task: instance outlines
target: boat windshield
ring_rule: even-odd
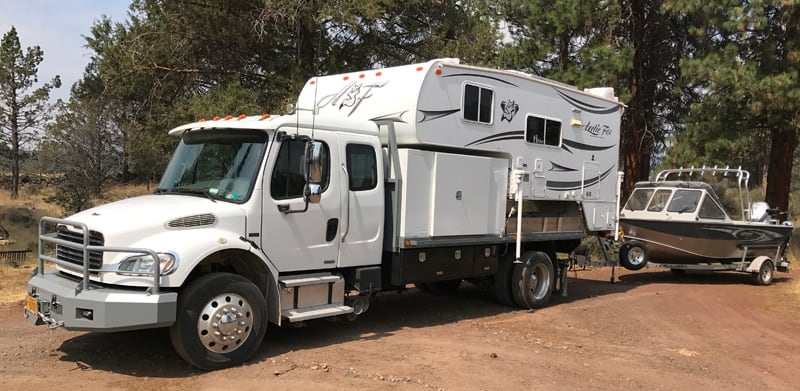
[[[156,193],[161,194],[188,194],[208,197],[213,200],[217,199],[240,203],[245,201],[249,198],[267,143],[268,137],[266,133],[252,130],[232,129],[211,129],[198,131],[187,132],[182,138],[168,165]]]
[[[631,195],[624,208],[625,209],[633,211],[644,210],[653,192],[653,189],[635,189]]]

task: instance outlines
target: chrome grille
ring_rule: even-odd
[[[191,228],[195,227],[212,225],[216,223],[216,217],[212,214],[202,214],[196,215],[183,217],[170,221],[166,224],[170,228]]]
[[[79,246],[75,247],[69,247],[61,245],[56,246],[56,258],[82,267],[83,265],[83,253],[80,247],[83,242],[83,236],[82,232],[73,232],[62,226],[58,228],[57,238],[63,240],[75,243]],[[102,265],[102,261],[103,253],[99,251],[91,251],[89,254],[89,269],[100,269]],[[100,232],[94,231],[89,231],[89,245],[100,246],[104,246],[104,237]]]

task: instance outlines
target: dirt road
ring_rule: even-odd
[[[0,382],[5,390],[59,389],[146,390],[351,390],[529,390],[533,389],[650,390],[696,389],[701,390],[797,390],[800,383],[800,282],[780,273],[770,287],[751,286],[742,274],[694,274],[676,277],[668,271],[621,272],[617,284],[608,283],[610,268],[571,273],[568,298],[556,297],[550,307],[536,311],[523,311],[501,306],[469,284],[462,287],[457,295],[440,296],[411,289],[403,293],[376,296],[369,311],[354,322],[315,321],[302,328],[270,328],[262,348],[247,365],[206,374],[188,366],[173,352],[166,331],[157,330],[107,334],[91,334],[29,326],[22,318],[21,302],[0,305],[4,331],[0,336]]]

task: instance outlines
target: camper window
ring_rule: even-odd
[[[354,191],[358,191],[369,190],[375,188],[377,184],[377,166],[374,148],[368,145],[356,144],[349,144],[346,148],[347,169],[349,174],[349,190]]]
[[[527,120],[525,138],[528,143],[539,144],[554,146],[559,146],[561,141],[561,122],[556,120],[549,119],[528,115]]]
[[[465,120],[478,122],[486,124],[492,124],[493,91],[490,89],[470,84],[464,84],[463,108],[462,112]]]
[[[306,186],[305,162],[306,140],[286,140],[282,142],[271,177],[270,190],[272,197],[277,200],[302,197]],[[323,164],[322,173],[322,193],[326,189],[329,181],[330,153],[327,145],[318,141],[313,142],[322,145]]]

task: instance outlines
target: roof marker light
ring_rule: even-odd
[[[233,116],[229,114],[230,115],[226,115],[225,118],[225,120],[229,120],[233,118]]]
[[[201,118],[197,121],[200,122],[205,122],[206,120],[205,118]]]
[[[246,118],[248,116],[245,114],[241,114],[236,118],[239,120]]]
[[[266,113],[262,115],[260,119],[261,120],[262,120],[266,119],[270,117],[270,114]]]
[[[360,74],[359,77],[359,78],[363,78],[366,76],[364,74]]]
[[[211,119],[214,121],[216,121],[220,120],[220,116],[215,116]]]
[[[416,71],[421,71],[424,69],[422,68],[424,67],[420,66],[416,68]]]
[[[378,71],[380,72],[376,72],[376,76],[378,77],[382,76],[382,72]]]
[[[436,75],[441,75],[442,71],[441,69],[436,69],[435,72]]]
[[[317,82],[315,80],[311,80],[309,84],[312,85],[313,85]]]
[[[344,80],[346,81],[349,80],[349,76],[344,76],[343,79]]]

